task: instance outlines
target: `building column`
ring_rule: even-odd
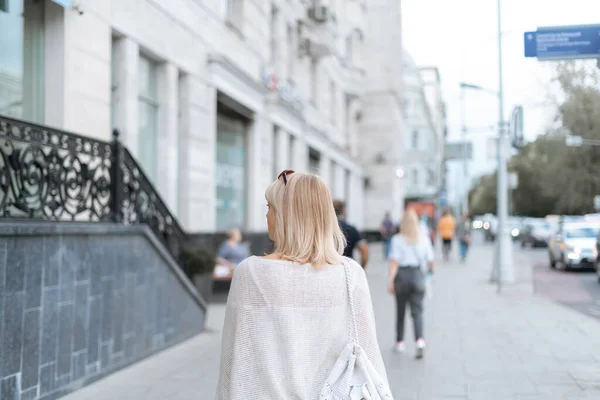
[[[114,127],[120,131],[122,143],[135,155],[137,155],[138,143],[138,71],[139,45],[131,39],[127,37],[123,37],[116,42],[117,49],[114,54],[118,57],[116,76],[117,88],[114,99],[117,103],[114,107],[115,112],[114,121]]]
[[[331,178],[332,173],[331,168],[331,159],[325,153],[321,152],[319,162],[319,176],[325,181],[333,195],[333,189],[331,186],[332,179]]]
[[[275,140],[276,152],[276,158],[275,162],[277,167],[277,171],[281,172],[286,169],[291,169],[291,161],[289,158],[290,150],[289,152],[290,142],[289,137],[289,133],[282,129],[278,127]]]
[[[364,183],[362,175],[352,171],[349,175],[348,184],[348,197],[346,201],[348,217],[349,222],[355,225],[358,230],[362,230],[364,227],[364,214],[363,209],[364,205],[363,201],[364,193]]]
[[[182,173],[181,178],[180,204],[181,216],[180,220],[186,230],[193,232],[214,232],[216,228],[216,147],[217,125],[217,89],[206,85],[191,75],[184,75],[180,84],[181,88],[180,113],[180,133],[182,137],[179,160]]]
[[[179,129],[178,122],[179,100],[179,72],[176,66],[171,63],[165,63],[160,66],[158,81],[158,94],[160,102],[158,121],[157,153],[158,175],[157,185],[159,193],[165,200],[170,210],[178,215],[177,193],[179,189],[178,185],[179,165]]]
[[[265,215],[267,210],[264,194],[267,187],[274,179],[265,171],[271,171],[271,147],[273,127],[266,115],[256,114],[249,134],[248,159],[248,167],[249,165],[248,179],[247,230],[251,232],[262,232],[267,231]],[[282,133],[287,139],[287,132],[279,131],[280,138]]]
[[[333,196],[338,199],[341,199],[345,201],[349,201],[346,197],[346,189],[345,191],[346,183],[346,171],[344,167],[336,163],[332,173],[334,177],[332,186]]]
[[[187,150],[190,145],[190,138],[189,134],[190,128],[190,113],[191,109],[190,92],[191,79],[189,74],[180,75],[178,86],[178,104],[179,108],[178,127],[178,137],[179,141],[178,152],[178,161],[177,166],[178,170],[177,185],[178,189],[177,194],[177,215],[179,220],[184,226],[188,226],[189,215],[189,209],[188,205],[189,199],[189,154]]]
[[[66,66],[65,55],[65,26],[64,9],[55,4],[48,3],[43,5],[45,6],[44,13],[44,72],[45,76],[44,83],[44,123],[55,127],[64,128],[65,120],[66,97],[65,70]]]
[[[297,136],[293,142],[293,147],[292,151],[293,157],[291,165],[293,169],[297,171],[308,172],[308,159],[309,155],[308,146],[302,137]]]

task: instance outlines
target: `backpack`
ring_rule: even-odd
[[[390,389],[384,380],[376,371],[359,344],[351,284],[351,276],[348,262],[345,257],[343,262],[348,299],[349,311],[348,321],[350,336],[350,341],[340,354],[329,375],[319,396],[319,400],[393,400]]]

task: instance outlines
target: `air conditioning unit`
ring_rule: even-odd
[[[309,8],[308,12],[309,18],[317,22],[322,23],[326,22],[329,16],[329,11],[327,7],[328,6],[320,5],[314,5]]]
[[[307,56],[317,60],[332,54],[331,49],[326,45],[317,42],[310,38],[304,38],[299,41],[299,56],[302,57]]]

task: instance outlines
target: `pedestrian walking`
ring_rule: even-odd
[[[471,220],[467,214],[463,214],[461,222],[458,224],[457,235],[459,242],[460,258],[463,263],[466,259],[471,239]]]
[[[446,208],[443,214],[438,223],[437,229],[440,236],[442,240],[443,246],[442,248],[444,261],[448,261],[451,250],[452,243],[455,233],[456,226],[456,222],[454,218]]]
[[[334,200],[333,205],[338,221],[339,226],[346,240],[346,245],[343,254],[345,257],[354,258],[354,252],[355,248],[358,248],[360,255],[360,265],[365,269],[367,264],[369,255],[369,248],[367,242],[360,233],[357,228],[347,222],[346,217],[346,206],[344,202],[340,200]]]
[[[414,329],[414,337],[416,341],[417,353],[417,358],[422,358],[425,350],[425,344],[423,328],[423,302],[426,290],[426,280],[429,274],[433,274],[434,268],[434,253],[430,240],[420,232],[418,216],[414,210],[408,210],[403,217],[400,228],[400,233],[394,236],[391,243],[388,290],[391,294],[395,295],[397,308],[396,341],[395,349],[400,352],[405,352],[404,329],[406,306],[410,306]]]
[[[389,256],[389,252],[391,240],[393,236],[396,232],[395,233],[395,228],[389,212],[386,212],[383,220],[380,227],[380,233],[382,237],[384,244],[384,259],[387,260]]]
[[[286,170],[267,188],[265,195],[268,208],[266,217],[269,236],[274,243],[274,252],[262,257],[252,256],[240,263],[234,272],[227,303],[222,339],[220,372],[216,400],[271,399],[323,400],[365,398],[392,400],[385,368],[377,340],[374,315],[369,288],[364,270],[353,260],[342,256],[345,246],[344,237],[340,229],[327,185],[319,176]]]

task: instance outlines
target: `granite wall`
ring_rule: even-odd
[[[55,399],[97,379],[201,332],[204,325],[206,306],[169,255],[147,227],[103,224],[71,224],[51,223],[35,224],[2,222],[0,226],[0,400]]]

